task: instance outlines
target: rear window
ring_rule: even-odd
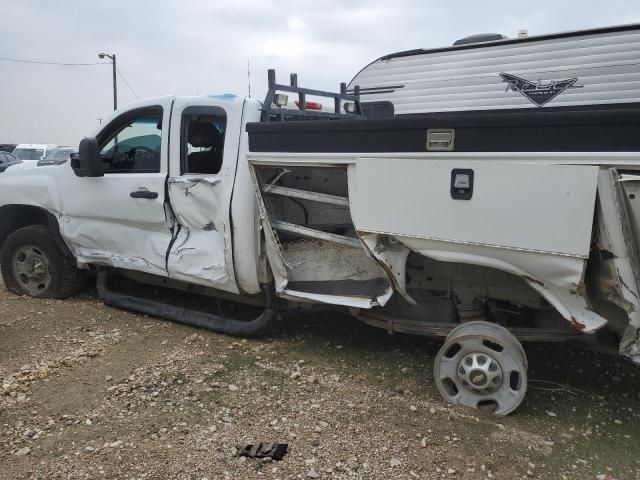
[[[20,160],[40,160],[44,153],[43,149],[19,148],[13,151],[13,153],[16,158]]]
[[[50,150],[45,156],[44,159],[49,160],[68,160],[72,151],[73,150],[67,149],[52,149],[54,150]]]

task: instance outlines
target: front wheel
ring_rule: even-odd
[[[84,283],[84,273],[76,268],[71,259],[67,258],[59,248],[50,230],[45,225],[32,225],[15,231],[8,236],[2,247],[0,258],[0,267],[5,285],[9,291],[16,294],[44,298],[53,298],[64,299],[80,292]]]

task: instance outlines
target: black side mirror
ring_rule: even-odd
[[[71,155],[71,166],[78,177],[100,177],[104,176],[104,166],[99,151],[99,147],[96,138],[92,137],[86,137],[79,143],[79,152]]]

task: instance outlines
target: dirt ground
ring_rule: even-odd
[[[328,478],[393,479],[432,478],[561,479],[640,478],[640,369],[621,360],[568,345],[526,345],[531,383],[524,404],[508,418],[484,416],[470,410],[449,407],[441,401],[429,374],[438,344],[422,338],[387,334],[342,316],[323,314],[291,314],[274,334],[264,339],[242,340],[102,306],[92,291],[68,301],[38,300],[9,295],[0,282],[0,478],[127,479],[285,479]],[[265,462],[235,456],[235,445],[263,441],[289,443],[290,451],[282,461]]]

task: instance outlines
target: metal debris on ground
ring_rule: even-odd
[[[288,444],[284,443],[276,443],[260,442],[262,443],[237,445],[237,456],[243,456],[253,458],[271,458],[274,460],[282,460],[284,456],[289,450]]]
[[[588,393],[582,390],[572,387],[567,383],[561,384],[554,382],[544,380],[536,379],[529,379],[530,388],[543,391],[558,392],[564,392],[576,396],[581,395],[585,395]]]

